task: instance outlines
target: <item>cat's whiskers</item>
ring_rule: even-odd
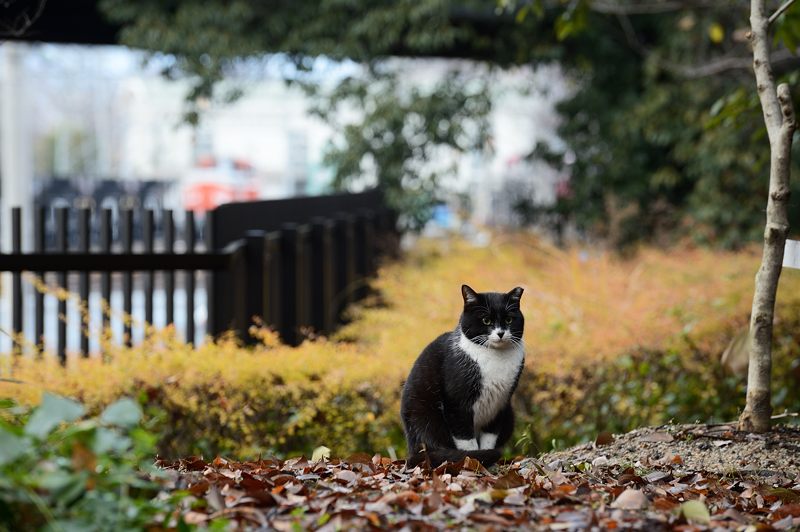
[[[477,336],[472,339],[473,343],[477,343],[476,344],[481,346],[485,346],[488,341],[488,336],[484,335],[480,335],[482,336]]]
[[[519,348],[524,349],[524,345],[522,341],[519,339],[512,336],[509,336],[507,340],[513,344],[511,345],[513,345]]]

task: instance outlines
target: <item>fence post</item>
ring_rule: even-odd
[[[359,212],[354,217],[353,223],[354,247],[353,251],[354,265],[354,275],[353,296],[352,300],[357,301],[361,299],[365,296],[365,287],[364,283],[367,274],[366,269],[366,260],[365,217],[363,212]]]
[[[149,326],[154,325],[153,312],[154,274],[152,270],[144,272],[143,277],[144,286],[143,286],[145,301],[145,330]],[[144,214],[142,222],[144,250],[145,253],[153,253],[154,249],[155,220],[154,211],[151,209],[147,209],[142,213]]]
[[[247,246],[237,248],[231,260],[231,267],[230,271],[233,282],[233,302],[232,327],[241,341],[246,341],[248,337],[249,317],[247,313],[248,285]]]
[[[58,306],[57,354],[59,361],[62,366],[66,365],[66,324],[67,304],[66,300],[59,296]],[[59,207],[56,211],[56,251],[62,253],[66,253],[68,248],[68,208],[64,207]],[[59,287],[64,290],[68,290],[67,281],[67,272],[60,272],[57,276]]]
[[[35,291],[35,325],[34,327],[35,343],[37,347],[37,355],[40,356],[44,353],[44,292],[37,287]],[[34,252],[39,253],[44,252],[45,246],[45,239],[46,209],[42,206],[35,208],[34,229]],[[44,284],[45,280],[45,273],[40,271],[36,273],[38,281]]]
[[[368,209],[363,209],[356,215],[354,224],[355,246],[355,255],[356,287],[354,293],[356,301],[362,299],[368,294],[368,287],[367,280],[374,272],[374,235],[373,226],[375,219],[375,215],[373,211]]]
[[[281,312],[282,306],[282,258],[281,254],[282,240],[282,235],[278,230],[265,234],[265,250],[264,257],[265,287],[263,305],[266,313],[264,322],[269,325],[275,330],[281,332],[283,324]]]
[[[21,273],[15,272],[12,276],[12,332],[14,336],[14,346],[13,351],[15,355],[22,355],[22,343],[17,341],[17,335],[23,335],[23,299]],[[22,253],[21,242],[21,207],[13,207],[11,213],[12,217],[11,224],[12,246],[12,253]]]
[[[298,282],[297,260],[298,256],[298,228],[296,224],[288,223],[281,226],[281,255],[282,259],[281,272],[282,276],[281,289],[281,306],[280,310],[282,321],[279,333],[284,342],[290,345],[297,345],[299,337],[297,328],[298,324],[298,292],[297,288]]]
[[[396,213],[387,207],[384,207],[379,210],[377,215],[378,223],[377,222],[379,237],[376,242],[377,249],[379,254],[394,257],[398,255],[400,234],[397,227],[397,218]]]
[[[80,303],[83,308],[81,319],[82,326],[80,328],[80,350],[83,357],[89,357],[89,319],[90,315],[89,298],[89,271],[83,271],[79,273],[79,291]],[[88,253],[90,248],[91,209],[86,206],[78,210],[78,247],[80,252]]]
[[[122,276],[123,284],[123,318],[124,322],[123,333],[123,341],[125,346],[132,347],[132,327],[133,323],[132,308],[133,280],[133,276],[132,272],[123,272]],[[129,208],[123,210],[121,214],[122,241],[123,253],[128,255],[132,254],[133,244],[133,210]]]
[[[218,322],[218,317],[219,313],[216,308],[216,290],[225,277],[224,272],[210,272],[206,277],[206,292],[207,310],[206,333],[213,337],[225,330]],[[214,234],[215,214],[213,209],[205,212],[203,220],[203,238],[207,252],[212,252],[216,251],[217,247]]]
[[[186,342],[193,345],[195,342],[195,323],[194,319],[195,299],[195,270],[185,270],[185,277],[186,307]],[[196,244],[195,220],[193,211],[186,211],[185,216],[185,231],[186,253],[194,253]]]
[[[372,210],[364,211],[364,231],[365,253],[365,273],[367,277],[371,277],[376,272],[377,268],[376,235],[377,217],[377,213]]]
[[[332,330],[334,281],[332,234],[334,223],[330,220],[318,217],[312,220],[310,244],[310,290],[312,294],[317,294],[320,298],[311,303],[311,325],[318,333],[327,334]]]
[[[244,323],[240,323],[237,328],[240,339],[247,345],[257,344],[257,339],[249,334],[249,328],[253,323],[253,317],[263,318],[266,312],[263,305],[264,299],[264,273],[265,233],[259,230],[250,230],[245,233],[246,249],[245,247],[246,292],[244,300],[237,303],[242,306],[245,318]]]
[[[307,327],[311,324],[310,310],[311,312],[310,269],[310,237],[311,229],[309,225],[305,224],[297,226],[296,259],[296,291],[297,311],[296,315],[298,336],[297,343],[301,342],[301,327]]]
[[[334,305],[334,319],[335,323],[341,323],[344,310],[354,301],[353,290],[355,279],[355,245],[353,216],[341,212],[335,219],[335,225],[333,233],[334,239],[333,247],[334,251],[335,276]]]
[[[101,273],[101,297],[103,301],[102,318],[102,330],[101,335],[108,333],[109,337],[113,337],[113,332],[110,325],[111,309],[111,298],[112,278],[110,272],[105,271]],[[113,228],[112,224],[113,212],[110,208],[104,208],[101,213],[100,238],[100,248],[103,253],[110,253],[112,248]]]
[[[164,279],[164,286],[166,306],[165,327],[174,323],[174,304],[175,282],[175,272],[172,270],[163,271]],[[175,232],[175,224],[172,210],[165,210],[163,214],[163,238],[164,254],[174,254]]]

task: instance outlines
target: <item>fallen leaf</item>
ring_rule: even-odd
[[[434,470],[432,473],[432,486],[435,491],[446,491],[446,485],[440,476]]]
[[[443,503],[443,499],[438,491],[433,491],[424,499],[423,503],[423,507],[426,514],[430,514],[437,510],[441,507]]]
[[[473,513],[468,517],[472,520],[481,523],[491,524],[495,524],[503,526],[508,526],[510,523],[508,519],[499,515],[492,513]]]
[[[381,527],[381,522],[380,518],[378,514],[373,512],[370,512],[366,514],[366,516],[369,521],[374,527],[379,528]]]
[[[516,471],[509,471],[507,474],[497,479],[494,484],[494,487],[498,489],[510,489],[519,487],[523,486],[527,484],[524,478],[519,475]]]
[[[489,473],[484,467],[478,460],[469,457],[465,457],[463,468],[469,471],[476,472]]]
[[[504,500],[503,499],[504,504],[511,505],[520,506],[524,505],[527,500],[524,494],[515,491],[506,496]]]
[[[219,490],[216,485],[211,485],[206,495],[206,500],[211,508],[217,511],[221,511],[225,509],[226,505],[224,499],[221,494]]]
[[[188,491],[194,496],[198,497],[206,493],[209,489],[210,485],[208,481],[204,479],[200,480],[200,481],[189,486]]]
[[[210,516],[204,513],[199,512],[195,511],[189,511],[182,515],[183,521],[187,524],[192,525],[196,525],[201,524],[209,520]]]
[[[372,464],[373,462],[371,456],[365,453],[353,453],[344,461],[351,464],[361,463],[359,464]],[[312,457],[312,461],[316,461]],[[330,453],[330,450],[327,451]]]
[[[635,474],[631,473],[626,473],[619,476],[617,481],[620,485],[624,485],[629,483],[640,484],[646,484],[643,478]]]
[[[626,510],[636,510],[644,508],[648,505],[648,500],[644,493],[640,490],[632,489],[626,489],[612,502],[611,507],[614,508]]]
[[[644,442],[670,442],[674,441],[674,437],[670,433],[664,432],[654,432],[641,437],[640,440]]]
[[[788,530],[793,528],[793,520],[792,516],[787,516],[779,520],[773,522],[771,526],[777,530]]]
[[[461,499],[461,505],[462,507],[466,504],[472,503],[476,501],[481,501],[487,503],[492,503],[493,499],[492,494],[490,490],[469,494]]]
[[[654,483],[672,476],[668,473],[663,471],[655,471],[644,476],[645,480],[650,483]]]
[[[677,507],[678,503],[675,502],[663,497],[654,498],[653,505],[656,509],[664,511],[670,511]]]
[[[710,513],[704,502],[697,500],[690,500],[692,501],[687,501],[681,504],[681,513],[688,521],[700,524],[706,525],[710,523]]]
[[[595,446],[599,446],[608,445],[614,442],[614,438],[612,433],[605,431],[598,433],[595,442]]]
[[[335,477],[336,479],[344,481],[348,483],[353,483],[357,481],[358,475],[352,471],[348,470],[342,470],[337,473]]]
[[[187,458],[179,461],[180,467],[189,471],[201,471],[205,469],[207,465],[205,461],[200,457],[195,456],[191,456]]]
[[[317,462],[327,460],[330,458],[331,451],[328,447],[324,446],[319,446],[313,450],[312,455],[312,459],[311,457],[312,462]]]
[[[785,516],[800,517],[800,504],[796,504],[786,504],[774,511],[773,516],[777,518],[782,518]]]
[[[779,499],[785,503],[791,503],[800,502],[800,491],[794,489],[780,488],[770,488],[766,493]]]

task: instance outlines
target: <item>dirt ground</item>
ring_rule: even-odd
[[[772,431],[764,434],[739,433],[732,424],[706,425],[668,425],[638,429],[622,435],[601,434],[594,443],[583,444],[564,451],[549,453],[539,458],[542,462],[555,466],[588,462],[595,466],[612,465],[635,466],[648,468],[671,464],[684,468],[688,471],[705,471],[722,475],[740,473],[767,477],[776,474],[792,477],[800,476],[800,426],[782,425],[774,427]]]

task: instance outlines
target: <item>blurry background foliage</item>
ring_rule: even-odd
[[[522,308],[526,318],[526,368],[515,396],[518,444],[507,449],[508,454],[534,454],[595,437],[602,430],[625,431],[646,424],[733,420],[744,401],[744,358],[731,339],[746,333],[753,275],[760,257],[754,248],[736,252],[689,248],[667,252],[646,246],[631,260],[604,252],[557,249],[526,234],[497,238],[490,247],[475,247],[462,241],[422,241],[403,261],[384,266],[373,286],[378,295],[353,311],[352,321],[333,338],[308,341],[294,349],[279,344],[273,332],[253,329],[261,344],[245,349],[226,339],[195,348],[180,342],[168,328],[134,349],[113,346],[108,363],[75,357],[64,372],[54,364],[19,358],[1,371],[22,383],[0,382],[0,397],[12,397],[22,405],[38,404],[44,390],[74,397],[95,414],[122,396],[137,397],[160,429],[158,452],[167,458],[195,453],[243,457],[307,454],[322,444],[332,449],[333,456],[347,456],[356,451],[402,456],[405,448],[398,413],[401,384],[415,358],[432,337],[454,328],[463,303],[458,288],[466,280],[479,291],[524,285]],[[800,272],[786,271],[781,279],[776,316],[773,395],[775,412],[800,410]],[[720,358],[728,346],[732,346],[725,365]]]
[[[327,161],[335,166],[335,185],[344,189],[358,183],[366,168],[374,168],[394,205],[405,213],[408,227],[419,227],[437,198],[436,180],[447,170],[419,173],[420,165],[437,149],[473,150],[485,147],[489,102],[485,83],[490,69],[557,62],[574,82],[576,91],[559,105],[563,146],[531,146],[530,156],[569,170],[570,190],[552,212],[571,221],[588,236],[603,237],[620,247],[645,238],[668,242],[688,231],[700,242],[732,247],[760,237],[767,184],[768,144],[755,92],[747,39],[749,1],[739,0],[716,3],[697,0],[670,3],[586,0],[403,0],[395,2],[322,0],[314,2],[223,0],[102,0],[107,17],[124,25],[123,42],[173,58],[164,74],[194,78],[194,88],[188,96],[187,119],[198,120],[197,98],[225,99],[234,95],[215,92],[215,83],[246,60],[276,53],[286,53],[297,68],[286,75],[297,82],[320,55],[335,61],[351,60],[363,66],[362,74],[340,80],[336,87],[307,87],[317,95],[319,114],[339,125],[340,139],[330,150]],[[454,74],[437,86],[398,92],[390,57],[405,57],[439,57],[469,60],[454,64]],[[776,75],[791,82],[797,97],[800,60],[795,54],[800,38],[800,4],[795,4],[774,24]],[[344,103],[363,110],[363,123],[339,123],[334,118]],[[795,199],[790,208],[794,228],[800,226],[800,210]]]

